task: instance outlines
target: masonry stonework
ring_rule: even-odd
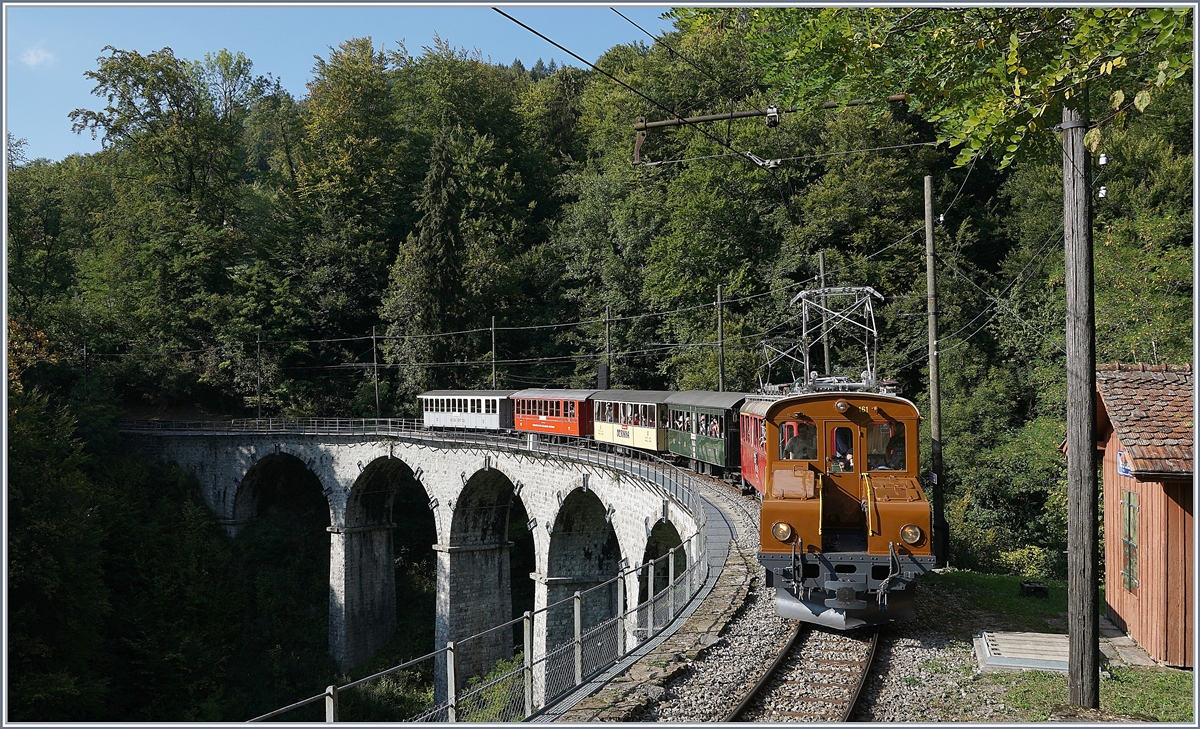
[[[519,499],[529,516],[535,551],[535,611],[572,596],[616,575],[620,567],[638,567],[655,526],[666,519],[685,541],[697,532],[696,520],[656,485],[624,472],[528,451],[436,446],[401,437],[216,432],[143,436],[138,443],[151,455],[174,462],[198,480],[204,500],[231,534],[254,516],[255,502],[246,478],[260,461],[283,454],[298,460],[318,480],[328,503],[330,519],[330,652],[344,671],[362,664],[391,639],[396,626],[395,585],[390,517],[397,473],[411,471],[427,495],[437,531],[437,608],[434,650],[512,619],[507,525],[509,504]],[[458,650],[458,682],[513,654],[509,631],[493,631],[493,637]],[[534,652],[541,653],[573,638],[574,611],[556,610],[548,622],[543,613],[534,625]],[[617,611],[615,589],[590,592],[582,614],[585,629]],[[639,588],[638,572],[624,579],[625,608],[635,607]],[[444,663],[438,693],[445,692]],[[534,678],[544,688],[545,673]]]

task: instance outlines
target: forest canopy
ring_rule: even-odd
[[[683,12],[663,42],[614,46],[590,68],[489,63],[442,40],[416,54],[382,50],[372,38],[348,39],[316,62],[306,95],[296,98],[237,51],[215,49],[201,59],[109,47],[88,72],[96,100],[70,115],[76,129],[103,139],[103,151],[56,161],[23,158],[21,139],[8,137],[10,667],[21,688],[11,718],[233,720],[293,699],[306,677],[329,670],[321,637],[269,634],[245,648],[246,615],[260,591],[182,474],[117,454],[115,424],[121,417],[404,417],[416,414],[415,394],[436,387],[595,386],[599,364],[611,355],[613,387],[717,389],[717,287],[722,290],[726,389],[753,392],[766,378],[761,341],[795,339],[800,325],[790,299],[815,284],[823,251],[828,285],[872,287],[882,294],[878,369],[921,407],[927,405],[923,177],[933,177],[940,304],[944,453],[953,564],[1044,577],[1062,575],[1066,527],[1063,439],[1065,402],[1061,152],[1039,94],[1067,83],[1081,89],[1086,118],[1104,121],[1091,146],[1109,160],[1095,183],[1107,192],[1094,202],[1097,361],[1187,363],[1192,356],[1193,111],[1189,13],[1155,16],[1134,40],[1101,27],[1060,49],[1050,31],[1059,16],[1030,10],[999,18],[980,9],[871,14],[870,26],[907,39],[921,21],[983,46],[977,72],[1006,74],[1005,92],[924,88],[921,79],[874,65],[852,9]],[[762,117],[651,130],[633,165],[634,120],[795,107],[800,100],[846,99],[842,72],[870,74],[866,105],[807,106],[768,126]],[[268,666],[292,694],[266,697],[229,681],[243,665]],[[807,75],[788,65],[799,43],[822,44],[825,65]],[[836,342],[833,373],[859,374],[862,353],[852,342]],[[162,699],[127,692],[130,681],[170,674]],[[992,116],[959,115],[964,98],[984,98]],[[274,640],[308,646],[304,655],[272,654]],[[196,608],[181,617],[170,608],[182,590]],[[897,89],[910,92],[908,104],[881,101]],[[1019,65],[992,63],[1001,46]]]

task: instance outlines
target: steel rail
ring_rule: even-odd
[[[723,721],[727,723],[735,722],[750,703],[768,683],[776,671],[790,655],[793,647],[801,635],[812,631],[807,623],[797,622],[796,630],[774,661],[747,694]]]
[[[727,723],[736,722],[753,700],[759,696],[771,681],[775,673],[790,657],[793,649],[801,635],[811,635],[811,626],[805,623],[798,623],[796,631],[768,669],[746,695],[723,721]],[[844,723],[849,722],[871,670],[878,646],[880,631],[877,627],[873,632],[869,641],[867,655],[862,662],[862,669],[838,721]]]
[[[876,628],[873,633],[870,643],[864,667],[846,709],[839,720],[844,723],[850,721],[850,716],[857,705],[862,690],[866,683],[867,678],[872,668],[878,644],[880,633],[880,629]]]

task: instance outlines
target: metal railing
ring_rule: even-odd
[[[709,571],[704,509],[694,477],[653,453],[603,444],[587,438],[459,429],[427,429],[419,421],[399,419],[275,418],[208,422],[186,421],[125,421],[119,429],[129,434],[172,435],[283,433],[303,435],[368,435],[393,437],[432,447],[479,449],[560,459],[571,463],[622,471],[657,488],[689,512],[697,531],[680,545],[645,565],[619,569],[615,577],[516,619],[445,646],[433,652],[360,679],[327,687],[326,691],[249,720],[265,721],[324,700],[326,721],[339,721],[341,695],[392,676],[412,674],[434,677],[430,700],[403,721],[516,721],[535,715],[670,626],[704,584]],[[512,660],[497,661],[480,675],[466,676],[462,657],[479,652],[486,641],[506,636],[519,622],[524,641]],[[647,599],[628,609],[625,592],[626,577],[644,570]],[[654,581],[657,564],[666,559],[667,585],[657,590]],[[687,557],[684,573],[676,575],[676,555],[681,549]]]
[[[257,722],[275,718],[305,706],[325,701],[325,722],[340,721],[340,700],[346,693],[405,670],[436,677],[431,701],[400,721],[499,722],[520,721],[535,715],[669,627],[708,578],[708,561],[701,532],[680,545],[646,564],[619,570],[615,577],[523,616],[394,667],[345,684],[328,686],[326,691],[249,720]],[[499,631],[504,636],[520,623],[523,643],[511,658],[493,662],[482,675],[464,676],[460,668],[461,657]],[[648,599],[630,608],[626,607],[625,588],[628,576],[644,572],[648,580]],[[664,559],[670,574],[668,585],[655,593],[652,575]],[[683,574],[675,574],[676,554],[681,551],[689,557]],[[568,616],[571,632],[562,632],[563,616]]]
[[[304,435],[358,436],[365,435],[388,436],[437,447],[458,448],[464,447],[515,453],[536,454],[568,461],[623,471],[654,484],[684,507],[698,524],[703,524],[704,510],[692,475],[653,453],[629,447],[614,446],[586,438],[570,436],[546,436],[540,434],[444,428],[426,429],[421,421],[406,419],[354,419],[332,418],[281,419],[271,418],[222,421],[124,421],[118,428],[124,433],[171,435],[282,433]]]

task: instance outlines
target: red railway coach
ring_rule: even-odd
[[[598,390],[540,389],[527,389],[513,393],[515,430],[526,432],[585,437],[593,435],[593,413],[589,398]]]
[[[766,413],[778,397],[757,397],[751,396],[746,399],[740,410],[741,467],[744,491],[750,493],[746,486],[750,486],[761,495],[765,493],[767,456],[766,447]]]

